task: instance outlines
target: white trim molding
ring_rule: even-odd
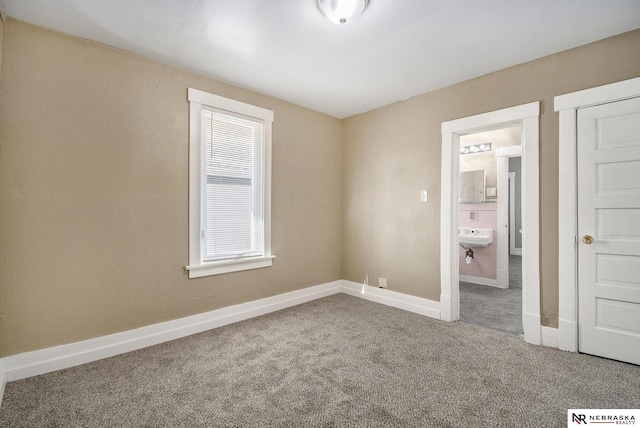
[[[578,217],[577,200],[577,114],[579,109],[592,106],[636,97],[640,97],[640,77],[554,97],[554,109],[559,112],[559,182],[559,302],[558,345],[560,349],[574,352],[578,352],[578,322],[577,301],[578,297],[577,222]]]
[[[245,303],[219,309],[170,321],[155,324],[123,332],[58,346],[14,355],[0,359],[0,366],[4,372],[6,382],[13,381],[79,365],[129,352],[245,320],[342,292],[342,281],[328,283]]]
[[[441,294],[440,298],[441,318],[446,321],[459,320],[459,276],[457,231],[458,207],[459,136],[514,126],[522,125],[522,199],[524,208],[522,213],[523,231],[523,279],[523,324],[526,343],[541,344],[540,304],[539,203],[539,124],[540,102],[534,102],[522,105],[445,122],[442,125],[441,235]]]
[[[481,285],[494,287],[499,288],[505,288],[498,286],[498,279],[492,279],[474,276],[464,275],[459,275],[459,281],[476,284]]]
[[[553,328],[544,326],[541,329],[542,334],[541,337],[541,345],[549,347],[558,348],[558,329]]]
[[[18,354],[0,359],[0,406],[6,383],[87,363],[133,351],[220,327],[339,293],[343,293],[440,320],[440,303],[413,296],[343,280],[339,280],[254,301],[227,307],[170,321],[155,324],[123,332],[59,346]]]
[[[514,201],[511,196],[507,198],[503,197],[498,197],[497,201],[496,224],[496,252],[497,286],[504,289],[509,288],[509,257],[511,253],[510,248],[510,232],[509,227],[513,224],[510,220],[510,215],[514,210],[510,208],[510,203]],[[509,177],[509,159],[512,157],[522,157],[522,145],[515,145],[502,148],[496,148],[497,182],[497,194],[502,196],[510,194]]]
[[[187,98],[189,105],[189,263],[185,268],[188,272],[189,278],[193,278],[268,267],[272,266],[275,256],[271,254],[271,197],[272,131],[274,115],[273,111],[188,87]],[[206,216],[205,210],[206,190],[203,185],[203,178],[205,174],[204,145],[202,132],[204,126],[202,112],[210,108],[233,115],[241,115],[259,123],[263,128],[263,138],[261,143],[262,161],[253,166],[259,165],[262,176],[262,188],[256,187],[251,189],[260,189],[262,206],[262,248],[252,249],[261,254],[253,256],[238,256],[216,261],[205,261],[204,256],[205,228]],[[254,218],[259,218],[254,211]]]
[[[199,265],[191,266],[185,266],[185,270],[189,271],[189,278],[196,278],[216,274],[220,274],[260,268],[272,266],[272,260],[277,256],[273,255],[264,256],[238,259],[239,260],[224,260],[216,262],[203,263]]]
[[[440,319],[440,302],[436,302],[431,300],[376,287],[343,280],[343,287],[342,292],[354,296],[404,310],[436,319]]]

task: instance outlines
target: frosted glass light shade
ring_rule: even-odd
[[[332,22],[340,25],[347,24],[362,13],[369,3],[369,0],[317,0],[318,9]]]

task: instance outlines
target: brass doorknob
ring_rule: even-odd
[[[586,236],[583,236],[582,241],[587,245],[592,243],[593,241],[593,240],[592,236],[588,235],[584,235]]]

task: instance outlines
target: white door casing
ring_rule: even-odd
[[[578,238],[578,299],[579,351],[640,365],[640,97],[578,110]]]
[[[509,179],[509,254],[512,255],[521,256],[521,248],[516,247],[516,234],[522,232],[516,228],[517,224],[516,217],[516,210],[520,209],[516,204],[517,196],[516,187],[516,172],[509,172],[508,181]]]
[[[539,124],[540,102],[533,102],[526,104],[446,122],[442,123],[441,216],[441,232],[440,236],[441,254],[441,319],[445,321],[459,320],[458,222],[458,197],[459,139],[463,135],[514,126],[522,125],[522,186],[523,258],[522,275],[523,297],[523,326],[526,343],[541,344],[540,305],[539,225]]]
[[[560,349],[578,352],[578,238],[583,238],[578,233],[578,133],[578,111],[583,108],[640,97],[640,77],[628,80],[571,93],[555,97],[554,106],[560,115],[559,156],[560,165],[559,174],[559,306],[558,345]],[[579,176],[582,185],[583,176]]]
[[[521,145],[509,146],[496,149],[497,173],[497,192],[499,196],[497,202],[497,219],[496,223],[497,233],[496,251],[497,287],[506,289],[509,288],[509,256],[510,252],[509,233],[509,199],[504,195],[508,195],[509,189],[509,159],[512,157],[520,157],[522,154],[522,143]]]

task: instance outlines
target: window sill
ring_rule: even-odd
[[[225,260],[221,261],[204,263],[200,265],[186,266],[185,268],[189,274],[189,278],[195,278],[247,270],[268,267],[272,266],[272,260],[277,256],[271,255],[267,256],[255,257],[233,260]]]

